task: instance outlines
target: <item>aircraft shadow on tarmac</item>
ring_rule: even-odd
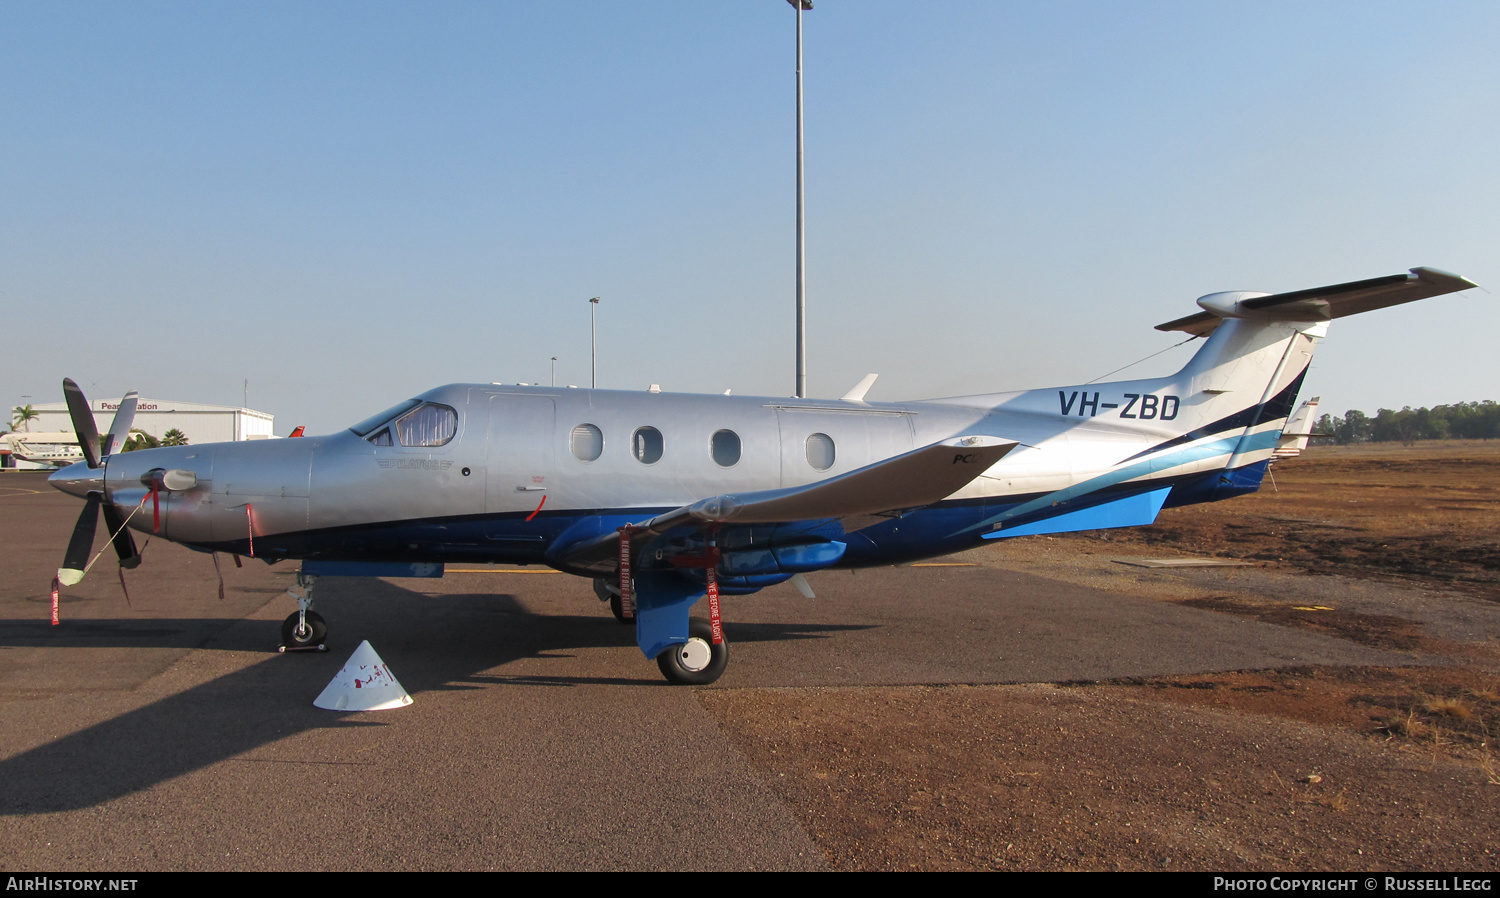
[[[13,816],[74,810],[104,803],[314,728],[385,726],[392,718],[319,710],[310,704],[362,638],[375,645],[411,694],[490,688],[500,685],[623,685],[671,688],[636,648],[631,631],[608,615],[552,615],[531,613],[511,594],[422,595],[381,580],[349,580],[321,592],[336,641],[327,654],[283,656],[270,653],[279,635],[280,620],[238,620],[64,621],[63,628],[17,620],[0,623],[0,646],[184,648],[267,653],[262,660],[0,762],[0,815]],[[819,632],[862,627],[759,623],[734,628],[735,640],[760,641],[820,638]],[[606,658],[579,659],[577,676],[519,671],[514,676],[488,671],[527,659],[572,658],[598,648],[620,649]],[[598,676],[604,667],[636,675]]]

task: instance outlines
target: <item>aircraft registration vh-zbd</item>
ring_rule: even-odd
[[[273,441],[170,447],[110,454],[129,431],[136,401],[130,393],[101,444],[87,401],[71,379],[63,387],[85,459],[50,476],[54,487],[87,500],[57,578],[66,586],[82,578],[101,511],[122,566],[140,563],[130,528],[154,533],[197,550],[301,563],[299,607],[282,625],[286,648],[322,645],[327,625],[311,608],[313,583],[320,576],[440,576],[445,562],[539,564],[594,579],[595,591],[622,620],[635,623],[638,646],[675,683],[706,684],[718,678],[728,661],[719,616],[719,594],[743,595],[789,580],[810,596],[803,574],[825,569],[891,564],[938,556],[1010,537],[1150,524],[1163,508],[1223,499],[1257,490],[1282,436],[1316,344],[1331,319],[1476,287],[1464,278],[1426,267],[1403,274],[1289,293],[1218,292],[1198,299],[1202,312],[1158,326],[1207,339],[1183,369],[1168,377],[900,403],[863,402],[871,377],[838,401],[460,384],[438,387],[335,434]],[[708,620],[690,619],[690,607],[707,596]]]

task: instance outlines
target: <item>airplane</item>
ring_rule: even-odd
[[[16,459],[36,464],[62,468],[79,461],[83,456],[77,444],[76,433],[64,432],[13,432],[0,435],[0,445]]]
[[[1298,457],[1307,447],[1314,434],[1317,409],[1320,403],[1320,397],[1314,397],[1301,404],[1284,425],[1282,435],[1273,454],[1273,460]]]
[[[111,454],[134,417],[134,397],[127,397],[101,446],[86,399],[71,379],[63,387],[85,459],[49,476],[53,487],[86,500],[54,588],[82,579],[101,511],[122,567],[141,561],[130,530],[153,533],[196,550],[300,564],[298,608],[282,625],[283,649],[323,646],[327,624],[312,608],[314,582],[325,576],[440,576],[447,562],[539,564],[588,578],[619,620],[634,625],[638,647],[673,684],[711,684],[728,665],[719,596],[748,594],[788,580],[811,596],[805,575],[820,570],[911,562],[1022,536],[1151,524],[1163,509],[1255,492],[1280,443],[1315,348],[1332,319],[1476,287],[1463,277],[1429,268],[1291,293],[1221,292],[1202,296],[1197,313],[1157,326],[1205,340],[1180,372],[1163,377],[896,403],[865,402],[872,375],[837,401],[481,384],[449,384],[403,401],[338,433],[290,440],[167,447]],[[690,609],[706,596],[708,620],[690,617]]]

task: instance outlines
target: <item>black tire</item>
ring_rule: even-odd
[[[628,618],[624,616],[621,595],[615,594],[608,599],[610,610],[614,617],[619,623],[630,626],[634,626],[636,622],[633,616]]]
[[[626,618],[623,613],[621,596],[615,583],[603,577],[596,577],[593,581],[594,591],[601,601],[607,601],[611,612],[619,623],[630,626],[636,625],[634,617]]]
[[[283,621],[281,630],[282,644],[289,648],[305,648],[323,644],[326,638],[327,628],[326,623],[320,614],[309,610],[306,614],[306,627],[304,632],[298,634],[299,620],[299,613],[293,613]]]
[[[688,643],[673,645],[656,657],[658,664],[667,681],[679,685],[707,685],[716,681],[726,669],[728,658],[727,640],[721,640],[720,644],[713,646],[711,626],[707,621],[695,619],[690,622]],[[706,650],[707,662],[696,661],[704,656]]]

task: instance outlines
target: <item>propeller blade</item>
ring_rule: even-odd
[[[103,445],[102,456],[108,456],[118,449],[123,447],[128,438],[136,411],[138,399],[138,392],[130,391],[123,399],[116,413]]]
[[[112,536],[112,543],[122,568],[131,569],[137,567],[142,560],[129,529],[124,527],[124,520],[118,507],[111,503],[102,503],[102,512],[109,532]]]
[[[64,393],[70,416],[88,467],[92,469],[100,467],[99,436],[91,408],[78,385],[68,377],[63,380]]]
[[[71,586],[81,581],[89,560],[98,519],[101,500],[99,494],[90,492],[86,498],[86,504],[77,520],[65,554],[63,565],[58,571],[58,580],[63,585]]]

